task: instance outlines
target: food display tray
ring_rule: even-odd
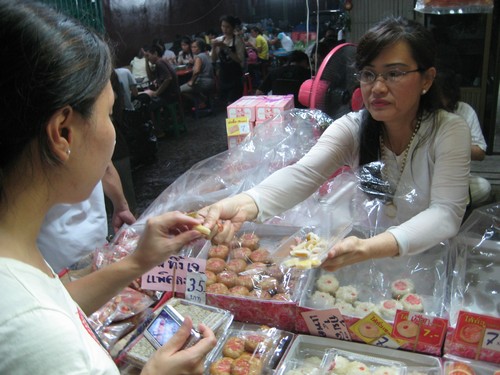
[[[283,269],[287,281],[285,287],[289,293],[289,298],[282,300],[253,298],[245,296],[240,296],[225,294],[207,293],[206,298],[207,304],[221,308],[232,312],[236,321],[259,324],[263,324],[285,330],[291,331],[295,329],[295,312],[298,298],[299,300],[302,289],[302,284],[307,280],[307,275],[305,271],[294,269]],[[237,235],[245,233],[253,233],[259,236],[260,240],[260,247],[265,248],[270,251],[271,255],[275,261],[277,266],[279,266],[279,259],[274,258],[276,250],[280,248],[281,243],[289,238],[300,229],[296,227],[265,224],[245,223]],[[201,253],[199,257],[207,257],[207,253]]]
[[[278,375],[286,375],[288,369],[290,369],[290,363],[303,363],[305,359],[315,356],[322,359],[323,365],[326,365],[326,358],[323,362],[324,357],[330,349],[337,349],[367,356],[374,357],[388,361],[393,361],[402,362],[406,367],[408,375],[419,375],[423,374],[430,375],[441,375],[441,362],[439,358],[415,353],[406,352],[369,345],[307,335],[297,335],[294,340],[276,373]]]

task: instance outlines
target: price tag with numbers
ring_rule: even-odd
[[[319,310],[302,312],[302,315],[306,323],[310,333],[317,336],[334,338],[337,339],[351,341],[350,333],[341,313],[338,309],[330,309],[328,310]]]
[[[186,276],[186,286],[185,299],[198,303],[205,304],[206,300],[206,281],[207,277],[204,273],[194,272],[189,272]]]
[[[491,350],[495,351],[500,352],[500,330],[498,329],[487,328],[484,335],[482,347],[485,349]]]

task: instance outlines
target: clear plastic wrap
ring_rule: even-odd
[[[494,0],[416,0],[415,10],[422,13],[437,14],[456,14],[479,13],[491,13],[494,5]]]
[[[402,362],[384,359],[378,357],[366,355],[338,349],[331,349],[326,352],[324,360],[324,364],[328,373],[333,375],[349,373],[384,375],[407,375],[407,366]]]
[[[266,123],[262,124],[255,128],[253,134],[246,137],[236,148],[226,151],[197,163],[182,175],[160,194],[145,211],[137,221],[137,225],[144,223],[147,218],[172,210],[192,211],[219,200],[251,188],[275,171],[300,159],[316,142],[322,131],[334,121],[320,110],[308,110],[294,109],[285,112]]]
[[[219,341],[214,354],[210,360],[210,365],[206,367],[205,375],[230,372],[224,370],[229,368],[232,374],[252,374],[256,375],[273,374],[281,358],[282,358],[294,336],[292,333],[274,328],[249,324],[234,323],[230,328],[225,338]]]
[[[500,204],[496,203],[475,209],[463,224],[457,237],[458,249],[458,255],[455,262],[451,287],[451,310],[450,323],[453,327],[456,323],[459,310],[496,317],[500,316]]]
[[[403,355],[401,352],[371,345],[362,344],[339,340],[305,335],[297,335],[276,372],[276,375],[309,374],[331,374],[325,371],[327,366],[330,350],[339,350],[351,353],[350,355],[358,355],[367,356],[391,363],[398,363],[398,367],[405,366],[408,375],[441,375],[441,368],[440,359],[436,357],[406,352]]]

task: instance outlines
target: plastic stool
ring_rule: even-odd
[[[167,104],[166,104],[155,113],[155,117],[157,118],[157,123],[162,125],[163,131],[167,132],[172,129],[176,138],[180,137],[180,131],[187,131],[184,121],[183,113],[180,110],[180,102],[172,102]],[[169,119],[171,119],[171,125],[169,128]],[[163,119],[161,118],[163,114]],[[177,115],[180,114],[180,116]]]

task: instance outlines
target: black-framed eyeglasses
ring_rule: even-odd
[[[361,70],[354,74],[358,81],[364,84],[371,84],[375,82],[378,77],[382,77],[385,82],[398,82],[407,74],[417,72],[421,72],[421,69],[417,69],[408,71],[404,71],[397,69],[393,69],[383,73],[376,73],[370,70]]]

